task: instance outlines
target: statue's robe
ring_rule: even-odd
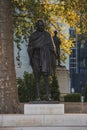
[[[41,32],[39,31],[35,31],[34,34],[33,32],[29,38],[28,51],[28,52],[30,59],[30,63],[34,72],[37,72],[46,73],[50,75],[51,75],[54,69],[55,69],[56,63],[56,57],[55,55],[53,42],[50,34],[46,31]]]
[[[53,38],[55,46],[56,46],[56,50],[57,56],[56,58],[58,59],[58,64],[60,67],[60,49],[61,41],[59,37],[55,36]]]

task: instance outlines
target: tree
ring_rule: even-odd
[[[20,49],[20,41],[25,42],[25,41],[28,42],[28,37],[34,28],[35,24],[35,23],[39,18],[43,19],[46,23],[46,28],[52,35],[55,28],[57,30],[60,32],[60,37],[62,42],[61,47],[64,53],[62,54],[68,53],[66,54],[70,54],[71,52],[71,48],[74,47],[72,40],[68,38],[66,38],[70,36],[66,33],[67,36],[64,36],[63,32],[66,31],[66,24],[68,27],[72,27],[76,28],[76,33],[81,33],[81,29],[83,32],[83,33],[87,31],[86,24],[87,26],[87,0],[80,1],[78,0],[72,0],[74,1],[68,0],[57,0],[52,2],[51,0],[10,0],[12,1],[14,10],[13,14],[14,18],[15,34],[15,40],[19,49]],[[19,58],[17,57],[18,61],[20,57],[20,55],[19,57]],[[64,26],[65,24],[65,28]],[[19,51],[18,54],[19,55]]]
[[[15,113],[20,111],[20,110],[17,92],[16,81],[14,62],[13,47],[13,24],[11,10],[11,6],[13,7],[14,11],[12,11],[14,18],[14,28],[15,40],[17,44],[18,48],[20,48],[20,41],[27,41],[29,35],[32,31],[35,25],[35,21],[40,18],[43,18],[46,22],[46,29],[47,29],[51,32],[53,32],[54,27],[56,30],[63,30],[63,28],[61,28],[61,26],[63,22],[69,25],[70,26],[76,27],[77,33],[80,27],[81,27],[84,32],[86,32],[87,30],[86,26],[87,24],[87,0],[80,1],[78,0],[73,0],[71,3],[71,0],[58,0],[56,4],[53,3],[49,4],[50,0],[43,0],[41,4],[40,1],[41,0],[0,0],[0,113]],[[69,54],[70,53],[70,49],[73,45],[73,43],[66,38],[62,33],[62,31],[61,31],[62,47],[64,51],[65,52]],[[80,23],[81,26],[79,26]]]
[[[13,26],[12,22],[11,5],[11,1],[9,0],[0,0],[0,113],[16,113],[20,112],[20,108],[18,99],[16,83],[16,79],[14,63],[13,45]]]

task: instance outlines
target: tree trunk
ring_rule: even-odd
[[[12,25],[11,4],[10,0],[0,0],[0,113],[18,113],[20,112],[20,108],[19,104],[17,88],[16,83],[15,67],[14,65],[13,42],[13,25]]]

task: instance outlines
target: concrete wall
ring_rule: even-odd
[[[65,113],[87,113],[87,103],[75,102],[64,102],[65,109]]]
[[[22,45],[21,43],[21,49],[22,49],[20,53],[20,65],[19,67],[16,59],[18,49],[17,48],[16,43],[14,43],[14,53],[15,67],[16,73],[16,77],[23,77],[24,71],[31,73],[32,72],[32,68],[31,68],[28,55],[27,50],[27,45],[23,43]]]
[[[66,114],[60,115],[62,114],[56,115],[28,115],[14,114],[16,115],[12,114],[2,114],[4,115],[0,115],[0,130],[87,130],[87,114]]]

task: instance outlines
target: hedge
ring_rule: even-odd
[[[81,102],[81,94],[77,93],[72,93],[74,94],[68,94],[64,96],[64,101],[67,102]]]

